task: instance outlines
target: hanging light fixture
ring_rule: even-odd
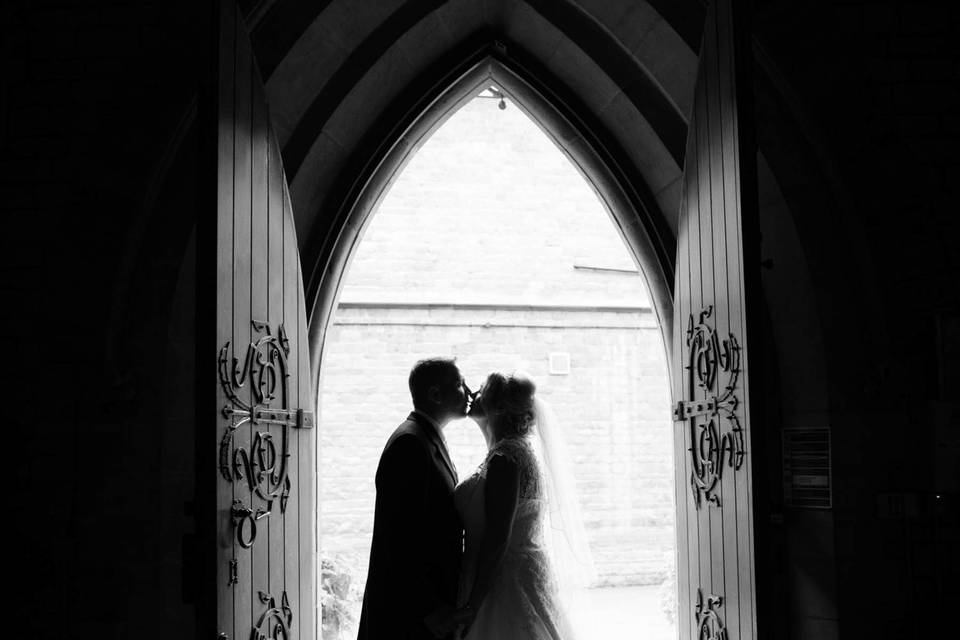
[[[507,105],[504,93],[496,86],[490,85],[480,93],[478,97],[498,99],[498,108],[501,110],[505,110]]]

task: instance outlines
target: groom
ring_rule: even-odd
[[[372,547],[359,627],[359,640],[428,640],[451,637],[456,626],[465,621],[465,614],[455,610],[462,543],[462,528],[454,506],[453,492],[457,482],[456,471],[447,451],[443,430],[449,421],[466,416],[469,399],[460,372],[453,359],[433,358],[417,362],[408,376],[414,410],[389,438],[381,456],[376,476],[376,500]]]

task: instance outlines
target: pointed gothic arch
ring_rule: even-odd
[[[669,360],[673,318],[672,296],[674,251],[672,238],[645,183],[616,161],[599,136],[563,104],[559,105],[551,100],[546,86],[528,73],[493,53],[485,52],[437,93],[426,97],[427,106],[403,128],[397,127],[392,140],[384,141],[379,153],[368,161],[369,173],[356,180],[357,187],[344,201],[317,246],[306,248],[306,256],[313,257],[314,262],[305,264],[309,280],[305,284],[310,313],[311,364],[314,378],[318,380],[326,330],[335,310],[336,299],[352,254],[358,243],[364,226],[390,186],[419,147],[448,117],[486,85],[494,84],[531,118],[572,162],[602,200],[631,254],[640,267],[663,338],[665,351]],[[493,47],[504,46],[495,41]]]

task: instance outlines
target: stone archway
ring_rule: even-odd
[[[548,401],[561,419],[569,449],[575,461],[581,509],[596,564],[596,586],[580,599],[595,616],[602,610],[606,627],[591,626],[590,638],[604,630],[610,638],[645,625],[653,636],[667,638],[671,589],[674,566],[672,426],[663,339],[633,260],[592,185],[510,96],[503,112],[492,98],[504,91],[467,96],[467,105],[451,100],[436,132],[411,144],[406,163],[365,224],[325,338],[318,407],[320,541],[324,569],[326,632],[350,637],[348,612],[359,604],[356,587],[364,584],[372,523],[375,471],[384,442],[410,404],[404,378],[417,357],[453,355],[472,387],[491,369],[523,368],[538,384],[538,395]],[[451,456],[462,480],[484,459],[485,443],[470,420],[445,429]]]
[[[354,251],[364,225],[390,185],[422,142],[461,105],[487,84],[494,83],[534,120],[570,159],[596,191],[610,213],[622,237],[640,268],[664,337],[664,348],[669,354],[669,337],[672,333],[672,267],[644,221],[649,219],[649,211],[641,209],[634,196],[635,187],[622,181],[590,143],[590,135],[582,133],[532,85],[501,61],[488,57],[475,64],[433,102],[397,140],[380,161],[365,186],[344,216],[315,289],[310,325],[313,364],[316,377],[322,355],[324,333],[332,315],[336,299],[350,255]]]

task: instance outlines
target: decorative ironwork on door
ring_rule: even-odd
[[[230,402],[222,408],[222,414],[229,422],[220,443],[219,468],[223,477],[230,482],[246,479],[252,492],[267,502],[267,510],[235,505],[233,516],[238,525],[238,536],[244,549],[252,546],[256,536],[256,520],[269,515],[274,501],[279,498],[281,514],[285,511],[291,485],[288,470],[290,428],[311,428],[314,422],[312,412],[289,406],[289,375],[287,364],[290,348],[283,324],[278,325],[277,335],[271,334],[268,323],[253,320],[251,324],[260,337],[249,343],[242,360],[231,353],[231,341],[226,342],[218,353],[219,382]],[[257,428],[249,449],[234,447],[236,429],[250,422]],[[276,426],[282,427],[279,448],[272,433],[261,428]],[[240,393],[249,382],[253,402],[242,400]],[[271,406],[278,399],[280,407]],[[242,525],[248,522],[245,533]]]
[[[717,610],[723,603],[723,598],[709,593],[705,606],[702,589],[697,589],[697,602],[695,613],[697,628],[696,640],[728,640],[728,635],[722,619]]]
[[[699,510],[703,499],[719,507],[720,499],[716,492],[722,476],[724,464],[736,470],[742,466],[745,453],[742,428],[737,413],[740,401],[737,387],[740,371],[740,347],[736,337],[731,333],[723,340],[707,322],[713,316],[713,305],[701,311],[696,325],[691,313],[686,334],[688,387],[691,399],[678,402],[673,413],[676,421],[686,421],[690,430],[692,468],[690,482],[696,506]],[[702,389],[705,399],[696,400],[697,388]]]
[[[251,640],[289,640],[293,619],[292,610],[289,604],[286,590],[282,595],[281,604],[278,608],[274,596],[261,591],[258,595],[261,603],[267,605],[267,609],[263,612],[252,629]]]

